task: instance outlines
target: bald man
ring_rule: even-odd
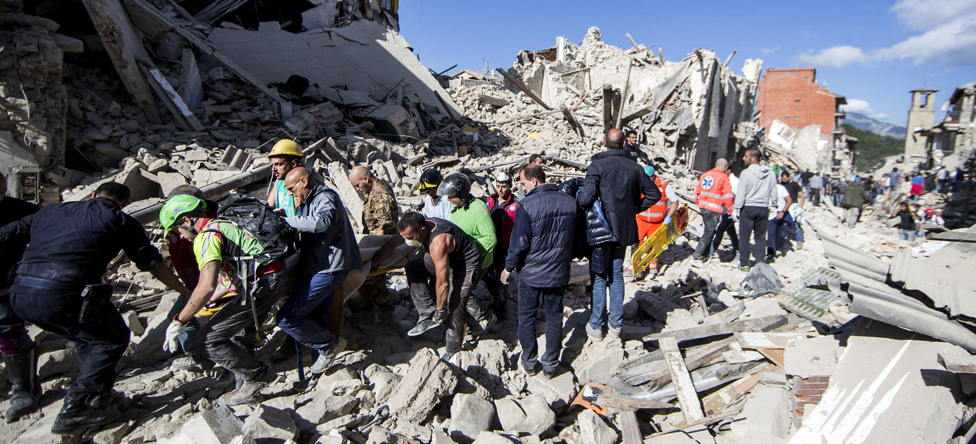
[[[399,207],[391,186],[385,182],[376,178],[370,170],[364,166],[356,166],[349,172],[349,180],[366,198],[363,209],[364,234],[400,236],[395,228],[399,217]],[[376,318],[380,322],[392,320],[393,306],[390,300],[386,274],[368,277],[359,290],[360,300],[365,303],[367,307],[375,307]]]
[[[599,198],[610,229],[616,241],[593,246],[590,262],[592,281],[594,286],[592,313],[586,328],[587,334],[594,340],[602,340],[604,336],[603,329],[607,326],[610,339],[619,340],[622,326],[624,286],[623,275],[623,266],[626,247],[639,243],[636,215],[648,209],[661,199],[661,192],[638,164],[631,159],[623,149],[623,132],[612,128],[605,137],[606,151],[593,155],[582,186],[577,195],[577,203],[585,209],[591,208]],[[606,300],[609,288],[609,305]]]
[[[278,313],[278,326],[302,344],[318,351],[319,357],[310,370],[314,374],[324,373],[332,364],[336,355],[345,348],[346,340],[333,335],[328,328],[328,318],[335,290],[340,287],[349,272],[362,266],[361,256],[354,232],[338,193],[329,187],[317,183],[312,175],[305,168],[299,167],[290,171],[285,177],[285,186],[292,195],[296,204],[296,215],[284,218],[286,222],[300,232],[301,271],[296,288]]]

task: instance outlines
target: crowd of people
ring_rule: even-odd
[[[261,391],[277,377],[267,364],[255,358],[253,337],[277,304],[275,322],[293,341],[318,352],[309,372],[315,375],[325,373],[348,344],[337,329],[334,299],[347,279],[367,263],[373,268],[358,289],[361,304],[375,311],[375,322],[389,322],[393,312],[386,273],[378,266],[406,244],[411,251],[402,265],[418,321],[405,335],[414,338],[441,327],[445,361],[456,364],[457,352],[472,346],[501,319],[510,318],[509,302],[515,300],[522,369],[528,374],[550,378],[558,374],[562,339],[562,300],[573,259],[588,259],[594,298],[585,331],[593,341],[621,338],[627,251],[673,223],[680,197],[651,165],[640,165],[636,135],[613,129],[604,136],[605,151],[593,155],[584,178],[550,184],[542,156],[533,156],[524,166],[493,176],[495,192],[481,199],[472,195],[470,178],[462,172],[445,176],[434,168],[422,172],[418,187],[424,202],[419,211],[401,212],[392,188],[364,166],[353,167],[347,180],[363,194],[363,233],[356,233],[339,194],[303,165],[302,147],[292,140],[280,140],[269,153],[273,174],[266,202],[236,194],[219,203],[208,200],[199,189],[186,185],[173,190],[160,211],[158,220],[167,234],[170,264],[150,241],[142,225],[121,210],[130,202],[128,187],[111,181],[98,186],[89,200],[49,205],[41,209],[8,196],[0,200],[0,272],[13,277],[0,293],[0,347],[13,391],[6,419],[13,420],[36,410],[40,396],[34,344],[25,327],[25,321],[74,341],[82,364],[51,430],[62,435],[110,423],[120,416],[112,390],[117,365],[129,342],[129,330],[111,300],[112,286],[101,282],[111,260],[123,251],[139,270],[147,271],[180,296],[170,311],[163,349],[182,356],[173,361],[174,368],[189,370],[222,367],[234,375],[236,388],[220,397],[219,404],[230,406],[259,401]],[[745,166],[736,177],[728,160],[720,159],[699,179],[694,198],[704,227],[691,264],[699,268],[714,260],[726,233],[741,271],[784,254],[780,235],[790,229],[802,249],[803,206],[840,193],[850,223],[870,198],[859,178],[840,188],[830,177],[808,172],[795,175],[765,165],[759,149],[746,149],[741,159]],[[356,234],[379,236],[380,246],[367,261],[361,253]],[[537,313],[541,310],[546,322],[545,349],[540,351],[535,338]],[[472,293],[483,281],[491,301],[484,306]],[[906,231],[915,229],[914,215],[899,213]],[[767,254],[751,260],[754,250]],[[264,217],[266,209],[278,217]]]

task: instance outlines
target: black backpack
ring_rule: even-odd
[[[219,203],[218,219],[230,222],[251,234],[261,245],[264,249],[264,254],[269,261],[283,258],[295,253],[294,242],[297,236],[297,230],[286,223],[284,219],[274,213],[273,209],[264,201],[241,194],[232,194]]]

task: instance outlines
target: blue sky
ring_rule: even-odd
[[[811,2],[755,1],[739,2],[717,1],[498,1],[492,2],[429,0],[409,0],[400,3],[400,30],[427,67],[439,72],[457,63],[459,68],[482,70],[486,58],[492,67],[510,67],[520,49],[542,49],[554,46],[557,35],[579,44],[590,26],[600,27],[604,42],[621,47],[631,46],[624,33],[629,33],[638,43],[663,49],[666,60],[680,59],[696,48],[712,49],[723,59],[734,49],[739,50],[729,66],[739,73],[745,58],[762,58],[765,68],[816,67],[818,82],[848,99],[849,109],[904,127],[910,102],[909,90],[922,87],[939,89],[935,101],[940,108],[957,85],[976,81],[976,0],[824,1]]]

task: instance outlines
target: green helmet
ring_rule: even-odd
[[[196,197],[189,195],[176,195],[169,199],[163,206],[159,215],[162,226],[166,231],[172,230],[177,220],[184,214],[206,205],[204,201]]]

